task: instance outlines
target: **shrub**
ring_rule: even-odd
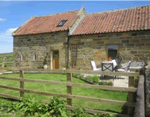
[[[134,80],[137,81],[138,81],[138,77],[135,77]]]
[[[82,78],[83,78],[83,75],[80,75],[77,77]]]
[[[113,83],[114,82],[110,81],[109,80],[108,85],[112,85]]]
[[[73,77],[77,77],[81,74],[75,73],[73,73],[72,75]]]
[[[84,109],[80,108],[76,108],[78,109],[72,110],[71,115],[68,116],[70,117],[90,117],[88,113],[86,113]]]
[[[8,112],[15,113],[19,111],[23,113],[24,113],[25,116],[28,116],[33,115],[37,117],[41,116],[44,117],[49,117],[51,115],[66,117],[67,117],[66,112],[65,104],[65,100],[62,100],[58,97],[53,97],[53,98],[50,102],[50,104],[46,104],[40,103],[38,100],[37,102],[34,98],[28,97],[30,98],[22,98],[21,102],[17,103],[14,103],[14,102],[9,105],[8,104],[7,111]]]
[[[86,80],[93,81],[93,77],[92,76],[88,76],[86,79]]]
[[[95,83],[99,83],[99,76],[93,76],[93,82]]]
[[[102,85],[108,85],[108,82],[102,82]]]
[[[22,98],[20,102],[16,102],[10,103],[7,102],[8,105],[5,104],[7,103],[0,103],[0,110],[7,110],[7,112],[15,113],[16,117],[33,117],[89,117],[91,116],[87,113],[85,111],[83,108],[78,108],[74,110],[67,110],[65,106],[66,102],[65,100],[61,99],[59,98],[61,97],[55,96],[57,97],[53,97],[49,104],[44,104],[40,102],[35,100],[34,98],[30,97],[26,98]],[[93,117],[116,117],[109,114],[94,114]]]
[[[58,116],[65,117],[67,116],[65,104],[66,101],[65,100],[61,100],[60,97],[56,96],[55,98],[54,96],[49,105],[50,109],[51,116],[52,115]]]

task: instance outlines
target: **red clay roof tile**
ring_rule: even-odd
[[[74,17],[76,17],[78,12],[80,11],[77,10],[75,11],[68,12],[56,14],[54,15],[46,16],[36,17],[31,20],[26,24],[23,26],[17,31],[16,31],[14,35],[18,35],[31,34],[42,33],[49,32],[62,31],[70,29],[68,28],[72,21],[73,21]],[[67,22],[61,27],[57,27],[57,26],[61,21],[62,20],[67,20]]]
[[[140,30],[145,30],[150,29],[150,23],[149,25],[150,19],[150,6],[141,6],[143,7],[139,7],[127,9],[114,11],[106,12],[104,12],[100,14],[92,14],[86,15],[82,21],[80,23],[76,29],[73,33],[73,35],[89,34],[100,33],[117,32],[127,31]]]
[[[73,35],[90,34],[99,33],[118,32],[128,31],[139,30],[145,30],[150,29],[150,23],[149,25],[150,19],[150,6],[141,6],[143,7],[138,7],[134,8],[126,9],[121,10],[104,12],[99,14],[99,13],[85,15],[85,16],[81,21],[76,29],[73,33]],[[63,13],[47,16],[37,17],[33,18],[26,24],[16,31],[14,35],[34,34],[39,33],[51,32],[60,31],[69,30],[69,25],[74,21],[77,16],[77,13],[80,11],[73,11],[69,12]],[[69,20],[61,27],[57,27],[61,20]]]

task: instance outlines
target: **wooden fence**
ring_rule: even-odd
[[[4,68],[6,64],[13,64],[13,61],[6,61],[7,58],[12,57],[14,56],[6,56],[2,57],[3,59],[2,58],[2,63],[0,63],[1,67]]]
[[[72,107],[72,99],[74,98],[82,100],[86,100],[99,102],[104,103],[113,104],[117,105],[126,106],[128,107],[128,112],[126,116],[128,116],[132,114],[135,107],[134,96],[137,90],[138,89],[134,87],[134,77],[138,77],[139,75],[139,73],[132,73],[114,72],[102,72],[86,70],[76,70],[66,69],[68,70],[63,70],[41,71],[25,71],[21,70],[13,73],[20,73],[20,78],[16,78],[0,77],[0,79],[20,81],[20,88],[18,88],[2,85],[0,83],[0,87],[3,88],[19,91],[20,91],[20,97],[16,97],[0,93],[0,96],[10,98],[17,99],[17,100],[25,94],[23,93],[43,94],[41,95],[52,96],[59,96],[65,98],[67,98],[67,103],[66,107],[70,109],[74,109],[78,107]],[[129,78],[129,88],[119,87],[106,86],[96,85],[86,84],[72,83],[71,81],[72,77],[72,73],[92,74],[103,75],[122,76],[128,76]],[[84,96],[80,96],[74,95],[72,93],[72,86],[75,87],[93,88],[98,89],[104,90],[119,91],[128,92],[128,101],[109,100],[107,99],[96,98]],[[47,84],[60,85],[65,85],[67,88],[67,94],[59,94],[50,92],[46,92],[30,90],[24,88],[24,82],[34,82]],[[67,82],[62,82],[47,80],[38,80],[28,79],[24,78],[24,73],[33,73],[31,74],[40,73],[67,73]],[[105,111],[101,111],[88,109],[84,109],[89,113],[107,113],[112,114],[121,115],[123,114],[109,112]]]
[[[6,64],[13,64],[13,62],[9,62],[8,61],[0,63],[1,67],[4,68]]]

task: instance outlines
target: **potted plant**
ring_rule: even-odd
[[[43,63],[44,67],[44,69],[47,69],[48,67],[47,63],[47,59],[45,58]]]
[[[135,87],[139,86],[138,85],[138,77],[135,77],[134,79],[135,83]]]
[[[63,70],[66,70],[66,65],[63,65]]]

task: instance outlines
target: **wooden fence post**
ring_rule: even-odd
[[[134,87],[135,86],[134,77],[132,76],[133,77],[129,76],[129,80],[128,84],[129,86],[127,87]],[[134,94],[136,93],[130,92],[128,94],[128,102],[134,102]],[[133,113],[134,107],[128,107],[128,112],[126,112],[130,115]]]
[[[4,68],[5,64],[6,63],[2,62],[2,68]]]
[[[20,88],[24,89],[24,81],[20,81]],[[20,71],[20,78],[23,79],[24,77],[24,71]],[[24,91],[20,91],[20,97],[23,97],[24,93]]]
[[[2,67],[5,67],[5,59],[6,57],[4,55],[2,62]]]
[[[67,86],[67,94],[72,95],[72,86]],[[72,74],[73,73],[67,73],[67,82],[71,82]],[[67,99],[67,104],[71,106],[72,106],[72,99],[68,98]]]

